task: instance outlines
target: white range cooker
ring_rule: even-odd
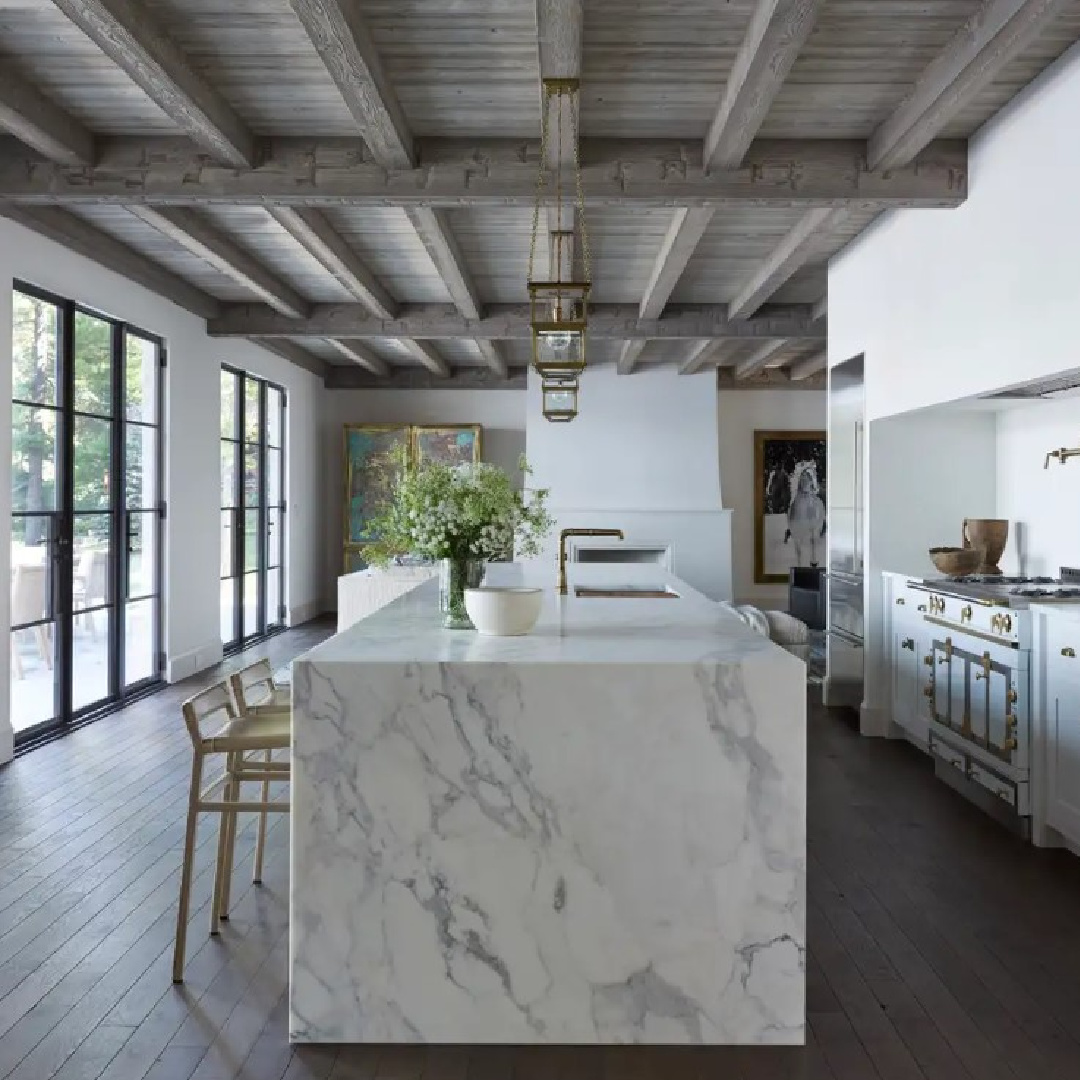
[[[913,592],[926,594],[918,609],[929,628],[930,651],[922,658],[927,670],[924,693],[930,700],[929,746],[939,776],[995,817],[1028,838],[1031,831],[1030,765],[1031,745],[1031,668],[1032,621],[1028,608],[1032,602],[1080,601],[1080,572],[1063,570],[1063,578],[973,575],[908,582]]]

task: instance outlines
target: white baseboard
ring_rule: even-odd
[[[220,640],[179,655],[167,658],[166,667],[166,681],[171,684],[188,678],[221,662],[223,655],[223,647]]]

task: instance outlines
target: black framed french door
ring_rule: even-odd
[[[285,469],[286,394],[280,386],[223,364],[221,372],[221,636],[225,650],[229,651],[285,627]]]
[[[17,282],[13,297],[11,608],[11,716],[17,742],[29,741],[115,706],[162,680],[162,471],[161,418],[165,353],[162,341],[154,335],[28,285]]]

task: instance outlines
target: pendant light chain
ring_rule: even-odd
[[[574,164],[579,229],[582,247],[582,259],[584,281],[591,284],[590,261],[590,251],[585,218],[585,205],[580,157],[579,114],[580,102],[580,91],[571,97],[571,131],[573,142]]]
[[[542,106],[540,152],[535,202],[533,214],[528,267],[528,280],[533,282],[535,253],[539,226],[539,217],[546,180],[545,176],[549,126],[548,116],[551,97],[549,89],[545,85]]]

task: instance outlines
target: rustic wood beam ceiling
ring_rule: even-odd
[[[641,353],[648,342],[644,339],[632,339],[624,342],[621,348],[619,357],[617,361],[617,370],[619,374],[630,374],[634,371]]]
[[[781,339],[765,343],[748,357],[737,364],[735,370],[736,379],[744,379],[756,374],[769,366],[770,362],[774,361],[778,353],[782,352],[791,343],[787,340]]]
[[[679,367],[679,374],[684,375],[698,374],[708,364],[711,358],[718,350],[721,343],[715,340],[706,340],[695,341],[688,354]]]
[[[272,274],[253,256],[238,246],[232,239],[191,209],[142,206],[132,206],[131,213],[223,273],[261,297],[273,310],[292,318],[301,318],[307,315],[310,305],[293,289]]]
[[[792,381],[802,381],[825,370],[828,364],[828,354],[826,350],[822,350],[790,366],[789,374]]]
[[[323,359],[310,353],[305,349],[291,342],[280,340],[270,342],[260,341],[259,345],[280,356],[295,365],[321,378],[326,383],[332,369]]]
[[[447,379],[451,374],[451,369],[449,365],[428,342],[411,337],[402,339],[402,344],[409,354],[423,367],[436,376]]]
[[[221,313],[223,305],[216,299],[164,267],[69,211],[55,207],[41,207],[0,204],[0,214],[76,253],[148,289],[183,308],[205,319],[214,318]]]
[[[812,321],[817,321],[826,317],[828,310],[828,298],[826,294],[812,306],[810,314]]]
[[[361,341],[325,338],[326,343],[332,347],[342,356],[365,369],[373,375],[379,377],[389,377],[391,373],[390,367],[386,362],[376,355]]]
[[[407,390],[434,389],[459,389],[466,390],[489,389],[525,389],[527,385],[527,373],[525,368],[514,368],[505,380],[485,367],[465,367],[455,368],[448,377],[437,376],[422,368],[414,367],[395,367],[387,377],[376,377],[358,365],[330,365],[325,380],[326,387],[337,389],[366,389],[389,388]]]
[[[684,207],[676,210],[653,265],[640,306],[641,318],[656,318],[661,314],[712,218],[713,210],[709,208]]]
[[[54,0],[55,4],[195,142],[223,162],[236,167],[250,167],[255,164],[255,141],[251,132],[227,102],[194,70],[180,50],[173,44],[172,37],[145,6],[132,0]]]
[[[819,242],[822,234],[827,234],[843,223],[849,214],[848,208],[831,209],[816,208],[807,212],[785,236],[761,264],[730,306],[730,314],[736,318],[745,318],[753,314],[804,264]]]
[[[705,139],[704,160],[710,168],[736,168],[741,164],[812,29],[823,0],[758,0],[751,17],[750,25],[737,54],[717,110]]]
[[[740,379],[732,368],[719,368],[717,372],[717,388],[726,391],[748,391],[764,389],[778,389],[794,391],[824,390],[827,384],[825,376],[821,373],[799,382],[793,382],[787,371],[777,368],[765,369],[752,376]]]
[[[869,140],[867,158],[870,169],[889,168],[906,165],[957,115],[1028,45],[1061,13],[1073,6],[1072,0],[988,0],[957,33],[947,47],[925,70],[909,96],[893,114],[880,125]]]
[[[101,139],[96,167],[75,169],[12,151],[0,154],[0,200],[54,204],[116,204],[346,206],[533,207],[536,195],[536,151],[503,140],[467,143],[433,140],[422,149],[426,163],[416,169],[388,170],[373,163],[346,140],[272,140],[254,170],[224,167],[170,140]],[[682,143],[617,140],[583,144],[583,184],[588,205],[642,209],[687,206],[830,207],[854,202],[882,208],[960,206],[967,196],[967,147],[961,140],[932,142],[912,165],[880,173],[864,169],[865,144],[857,140],[759,141],[753,145],[741,168],[710,173],[700,165],[700,147]]]
[[[291,318],[262,305],[229,305],[208,325],[211,335],[250,337],[311,337],[429,339],[464,338],[495,340],[530,340],[528,304],[490,304],[482,319],[466,320],[450,305],[428,304],[402,305],[396,320],[379,320],[358,304],[315,304],[306,318]],[[590,306],[589,329],[590,337],[621,340],[638,339],[738,338],[742,340],[779,337],[823,341],[827,333],[823,324],[811,322],[807,305],[767,309],[753,319],[731,319],[724,305],[673,306],[658,320],[640,320],[637,305],[599,304]]]
[[[379,164],[393,168],[407,168],[415,163],[413,141],[402,109],[386,77],[372,39],[356,0],[288,0],[359,126],[362,136]]]
[[[92,164],[94,157],[94,138],[89,130],[20,75],[9,61],[0,61],[0,127],[47,158],[60,163],[75,166]]]
[[[346,289],[374,314],[382,318],[395,318],[398,304],[364,263],[319,211],[295,207],[270,207],[268,213]]]

